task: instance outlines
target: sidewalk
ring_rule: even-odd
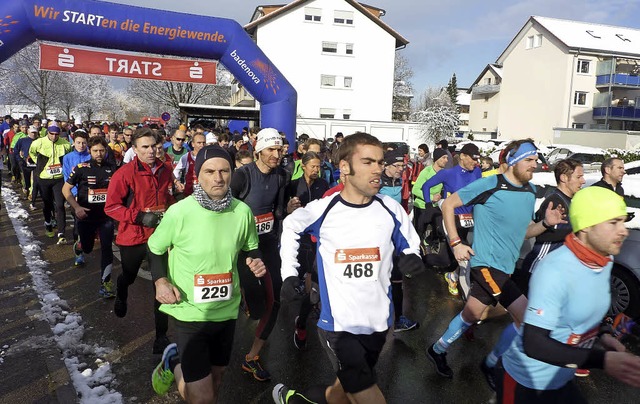
[[[76,401],[76,393],[73,387],[66,367],[62,359],[62,353],[55,343],[51,329],[48,323],[42,319],[41,307],[36,293],[32,287],[32,281],[25,264],[25,261],[5,205],[3,201],[0,213],[0,298],[0,378],[0,403],[71,403]]]

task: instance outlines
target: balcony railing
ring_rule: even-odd
[[[593,108],[593,119],[604,119],[607,115],[607,108],[608,110],[608,117],[614,119],[619,119],[640,120],[640,108],[636,108],[632,106],[630,107],[597,107]]]
[[[596,77],[596,86],[609,85],[610,81],[612,86],[621,86],[640,87],[640,76],[636,75],[624,74],[617,73],[612,76],[608,75],[600,75]]]
[[[485,94],[492,94],[496,93],[500,91],[500,85],[498,84],[494,84],[492,85],[477,85],[472,88],[472,94],[480,95]]]

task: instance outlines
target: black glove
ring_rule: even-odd
[[[398,262],[398,268],[402,274],[408,278],[410,278],[421,273],[426,269],[421,259],[418,255],[414,254],[405,255],[403,252],[399,257]]]
[[[160,216],[153,212],[144,212],[140,211],[137,215],[135,220],[136,224],[139,224],[143,226],[153,228],[157,227],[160,222]]]
[[[281,290],[281,298],[287,301],[293,301],[297,295],[296,287],[300,284],[300,279],[296,276],[291,276],[286,278],[283,282]]]

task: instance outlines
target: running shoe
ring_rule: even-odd
[[[272,391],[272,396],[274,403],[279,404],[286,404],[289,398],[295,394],[295,390],[290,389],[285,386],[281,383],[275,385]]]
[[[623,313],[619,313],[613,320],[612,327],[614,331],[614,336],[619,339],[626,335],[633,335],[638,328],[636,322],[628,316]]]
[[[427,349],[427,355],[429,359],[434,365],[437,373],[442,376],[448,378],[453,378],[453,373],[452,369],[448,366],[446,358],[446,353],[439,354],[434,351],[434,343]]]
[[[415,330],[419,328],[419,323],[411,320],[406,317],[402,314],[396,323],[395,321],[394,332],[402,332],[406,331]]]
[[[271,379],[271,377],[268,371],[262,368],[258,354],[253,359],[249,359],[246,355],[244,360],[241,366],[243,371],[247,372],[252,374],[255,379],[259,381],[267,381]]]
[[[99,295],[103,298],[107,299],[114,298],[115,296],[113,284],[110,280],[106,282],[102,282],[101,286],[99,290]]]
[[[496,390],[496,382],[495,369],[491,367],[488,366],[485,359],[483,359],[480,365],[480,368],[485,377],[485,379],[491,390],[495,392]]]
[[[33,203],[32,202],[29,206],[29,210],[31,211],[35,211],[37,209]]]
[[[126,300],[122,300],[116,293],[116,298],[114,304],[114,314],[118,317],[122,318],[126,316],[127,310],[127,304]]]
[[[79,254],[75,256],[74,265],[77,266],[81,266],[85,264],[84,254],[82,253]]]
[[[155,354],[159,354],[163,353],[167,346],[168,346],[172,343],[166,335],[161,335],[163,336],[156,337],[154,341],[152,353]]]
[[[152,374],[151,380],[154,391],[159,395],[165,395],[169,390],[174,380],[174,375],[170,368],[170,362],[172,358],[178,354],[176,343],[169,344],[164,350],[161,361],[155,368]]]
[[[67,240],[62,233],[58,233],[58,238],[57,245],[62,245],[67,244]]]
[[[295,328],[294,335],[294,344],[298,350],[303,350],[307,347],[306,346],[307,333],[305,329],[299,328],[298,323],[299,316],[295,318],[294,324]]]
[[[575,372],[575,376],[578,377],[587,377],[590,375],[590,371],[587,369],[577,369]]]
[[[453,272],[448,272],[444,274],[444,278],[446,281],[448,286],[448,290],[450,294],[454,296],[458,296],[459,292],[457,286],[458,282],[454,280],[454,277]]]
[[[53,230],[53,226],[49,223],[45,222],[45,233],[47,237],[52,238],[55,236],[55,232]]]

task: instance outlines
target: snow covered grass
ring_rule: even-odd
[[[122,403],[123,399],[120,393],[111,388],[115,381],[115,376],[112,371],[110,363],[99,359],[113,350],[96,344],[88,345],[82,341],[85,329],[81,315],[75,312],[70,312],[67,302],[59,297],[49,276],[48,265],[40,256],[41,246],[27,226],[26,220],[30,215],[22,207],[17,194],[9,188],[2,187],[2,198],[14,228],[32,280],[33,290],[37,293],[41,306],[42,316],[49,324],[53,334],[53,338],[62,352],[65,363],[81,403],[102,404]],[[89,355],[99,358],[92,368],[79,360],[78,355]],[[32,341],[34,348],[38,346],[37,341]]]

